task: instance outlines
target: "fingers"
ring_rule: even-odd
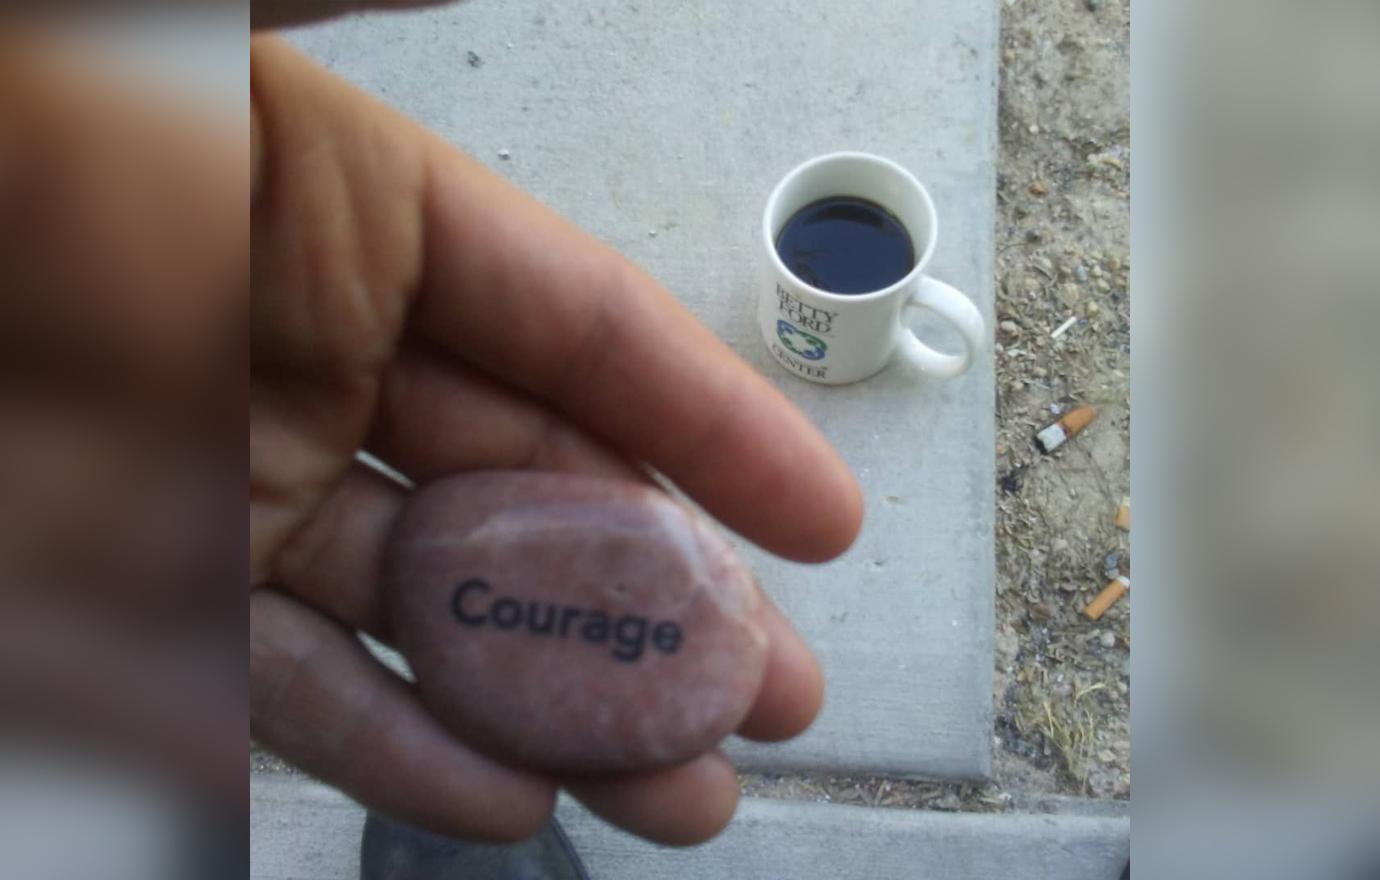
[[[824,694],[823,676],[818,663],[810,650],[775,604],[763,593],[764,606],[763,623],[768,637],[768,652],[763,681],[757,700],[737,732],[745,738],[762,741],[780,741],[799,735],[812,723],[821,708]]]
[[[546,779],[502,765],[472,751],[451,737],[414,697],[405,683],[376,663],[354,636],[294,600],[263,588],[252,594],[250,604],[251,732],[255,738],[291,762],[374,808],[436,833],[467,838],[518,840],[538,831],[554,806],[555,786]]]
[[[637,267],[463,155],[438,146],[432,151],[425,219],[426,255],[416,325],[439,343],[502,380],[529,391],[628,456],[655,466],[726,524],[770,550],[798,560],[825,560],[850,545],[861,524],[862,496],[846,466],[804,416]]]
[[[385,375],[375,421],[366,447],[417,483],[459,471],[481,468],[569,471],[636,481],[647,480],[646,474],[552,412],[550,408],[513,389],[503,387],[441,351],[422,343],[407,345]]]
[[[353,368],[366,369],[390,348],[399,308],[412,303],[411,326],[494,379],[524,389],[631,460],[645,462],[663,472],[726,524],[773,551],[804,561],[830,558],[848,547],[861,524],[862,496],[846,467],[805,417],[638,268],[466,157],[306,62],[280,41],[255,39],[254,51],[256,137],[255,347],[261,353],[316,349]],[[358,289],[359,321],[342,323],[331,339],[316,339],[312,309],[327,293]],[[322,156],[333,158],[343,173],[325,177],[318,171]],[[343,209],[322,218],[302,206],[338,203]],[[303,243],[302,247],[259,248],[258,240]],[[290,197],[306,192],[304,180],[320,181],[311,199]],[[365,183],[386,177],[392,184],[381,189]]]
[[[370,468],[356,462],[316,510],[310,520],[289,539],[278,556],[270,579],[313,607],[324,611],[346,626],[387,640],[388,628],[380,587],[382,557],[393,523],[406,501],[406,491]]]
[[[592,812],[610,822],[657,843],[679,846],[693,845],[712,838],[727,826],[735,811],[740,791],[733,767],[719,751],[713,751],[678,766],[614,778],[564,781],[565,788]]]
[[[399,316],[409,308],[408,325],[491,379],[523,390],[627,458],[659,469],[727,525],[774,552],[800,560],[828,559],[848,547],[861,524],[862,496],[848,469],[804,416],[637,267],[467,157],[311,64],[280,40],[255,38],[252,51],[254,115],[259,146],[254,153],[254,362],[318,378],[325,372],[345,377],[315,388],[321,403],[277,416],[323,443],[351,434],[356,421],[343,415],[326,425],[309,422],[343,391],[362,387],[357,399],[373,401],[365,380],[392,357]]]

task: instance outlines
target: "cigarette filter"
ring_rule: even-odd
[[[1119,576],[1107,584],[1105,588],[1086,606],[1083,612],[1085,616],[1094,621],[1099,620],[1107,610],[1129,591],[1130,580],[1125,576]]]
[[[1082,405],[1063,415],[1058,421],[1038,432],[1035,439],[1042,452],[1049,453],[1061,446],[1065,441],[1081,432],[1095,417],[1096,411],[1092,406]]]

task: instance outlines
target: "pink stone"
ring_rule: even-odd
[[[707,521],[654,488],[619,481],[534,472],[478,472],[432,483],[412,496],[395,528],[384,564],[384,584],[396,641],[412,667],[421,699],[459,738],[496,757],[553,773],[578,774],[636,770],[679,763],[712,748],[743,721],[761,685],[767,649],[760,595],[750,575],[726,541]]]

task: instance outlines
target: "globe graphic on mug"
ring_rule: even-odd
[[[828,345],[820,338],[796,327],[787,321],[778,319],[777,324],[777,335],[780,342],[785,348],[803,359],[814,361],[822,359],[825,355]]]

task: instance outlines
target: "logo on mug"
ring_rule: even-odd
[[[796,327],[787,321],[777,319],[777,336],[782,345],[789,351],[806,360],[815,361],[822,359],[825,355],[828,345],[820,338]]]

